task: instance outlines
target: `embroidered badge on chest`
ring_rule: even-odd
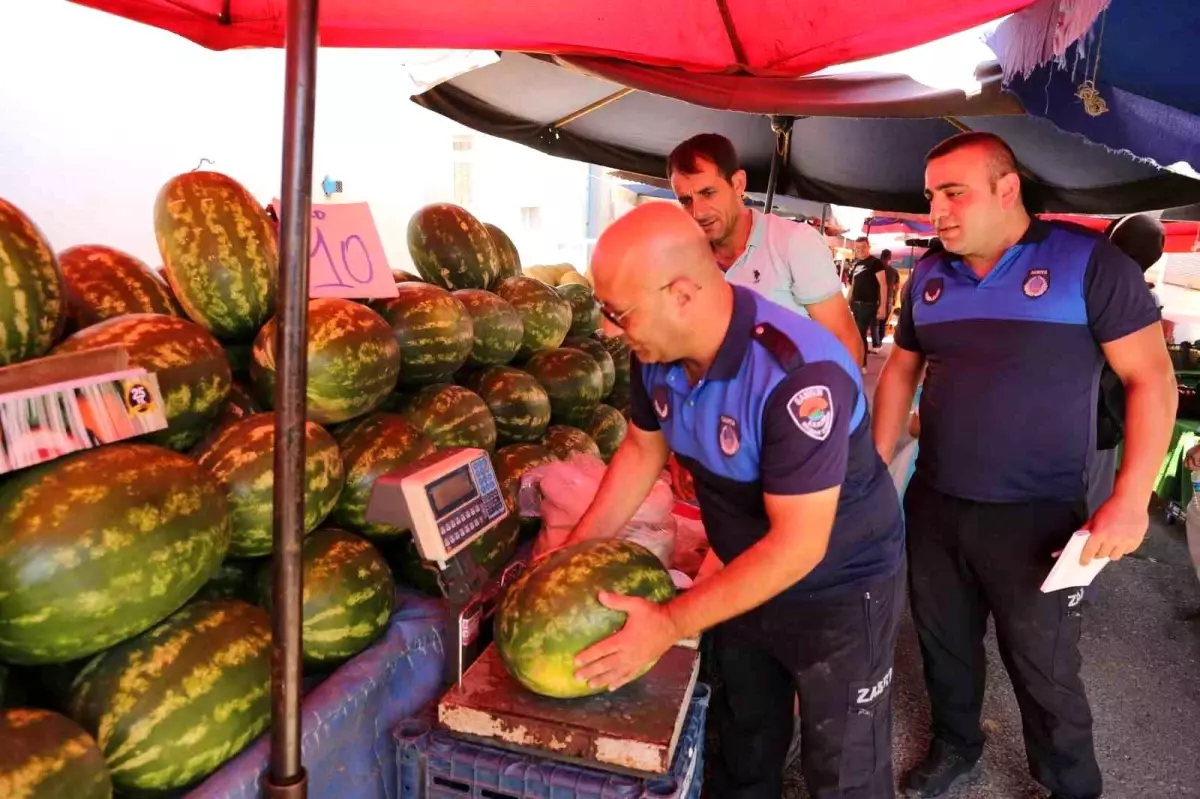
[[[944,283],[943,278],[937,277],[929,280],[925,285],[922,295],[923,300],[926,304],[931,305],[937,302],[942,295],[944,288]]]
[[[719,420],[718,441],[721,452],[728,457],[735,455],[740,450],[740,433],[736,419],[726,415],[722,415]]]
[[[669,393],[666,386],[660,385],[654,388],[652,394],[652,399],[655,412],[661,421],[667,420],[670,414]]]
[[[818,441],[825,441],[831,432],[834,419],[834,410],[831,393],[828,387],[819,385],[804,388],[795,393],[788,402],[788,412],[799,430],[808,436]]]
[[[1026,296],[1032,298],[1037,298],[1046,294],[1049,288],[1049,273],[1047,269],[1031,269],[1027,274],[1023,283],[1023,291]]]

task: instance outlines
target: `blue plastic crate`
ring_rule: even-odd
[[[418,718],[402,721],[393,732],[397,745],[399,799],[700,799],[702,785],[705,726],[711,693],[707,685],[697,683],[668,776],[643,779],[529,755],[459,739],[446,732],[432,729],[429,721]]]

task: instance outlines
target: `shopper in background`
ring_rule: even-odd
[[[596,293],[606,320],[622,329],[631,349],[631,423],[627,437],[614,457],[592,503],[568,542],[616,535],[643,501],[673,450],[691,471],[706,530],[725,567],[661,607],[637,598],[601,593],[600,602],[628,615],[620,632],[580,653],[580,677],[598,686],[618,688],[681,639],[711,628],[723,687],[713,707],[722,742],[711,793],[722,799],[780,799],[785,759],[793,733],[792,701],[799,690],[803,728],[801,762],[806,785],[814,799],[890,799],[894,794],[891,760],[893,651],[904,594],[903,527],[895,489],[871,441],[869,415],[856,362],[827,330],[739,286],[730,286],[714,264],[703,233],[685,213],[664,203],[635,208],[601,235],[591,261]]]
[[[850,307],[862,342],[862,366],[865,374],[866,368],[867,338],[870,333],[872,348],[878,350],[881,346],[878,322],[886,319],[883,303],[887,294],[887,275],[882,261],[871,254],[868,240],[865,236],[857,239],[854,246],[855,262],[851,271]]]
[[[886,337],[886,328],[895,306],[900,277],[898,271],[892,264],[893,255],[891,249],[884,249],[880,254],[879,259],[885,269],[886,295],[883,306],[883,314],[877,323],[878,329],[875,340],[882,343]]]
[[[839,276],[823,234],[808,225],[746,207],[744,200],[747,179],[733,144],[723,136],[709,133],[697,135],[677,146],[668,158],[668,178],[678,201],[703,229],[717,262],[730,283],[745,286],[768,299],[817,322],[834,334],[856,358],[861,355],[854,322],[841,289]]]
[[[1079,638],[1087,588],[1041,593],[1040,588],[1055,558],[1077,530],[1091,531],[1080,561],[1121,557],[1137,549],[1146,533],[1151,489],[1170,440],[1177,401],[1174,377],[1155,306],[1138,265],[1102,236],[1032,219],[1024,206],[1014,153],[992,134],[968,133],[941,142],[927,157],[926,186],[931,218],[946,252],[923,258],[906,285],[893,349],[876,388],[873,419],[876,445],[885,461],[890,458],[910,408],[915,386],[925,373],[920,410],[920,443],[916,471],[904,498],[912,603],[932,712],[933,739],[927,757],[904,781],[909,797],[936,797],[977,772],[985,738],[980,722],[987,664],[983,643],[990,615],[994,618],[999,647],[1021,710],[1027,757],[1033,776],[1059,799],[1093,799],[1101,795],[1102,781],[1094,750],[1091,712],[1080,674]],[[1113,494],[1090,518],[1086,506],[1088,468],[1095,448],[1097,382],[1106,359],[1126,387],[1125,451]]]

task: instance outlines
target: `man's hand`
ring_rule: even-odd
[[[888,318],[887,309],[882,302],[879,306],[877,314],[877,321],[884,321]]]
[[[1190,470],[1200,470],[1200,445],[1197,445],[1188,450],[1185,457],[1185,467]]]
[[[653,663],[682,638],[667,608],[644,599],[607,592],[599,592],[598,599],[604,606],[628,614],[625,623],[620,631],[590,647],[578,655],[575,662],[579,668],[575,677],[588,682],[593,688],[603,688],[614,691],[636,678],[648,664]]]
[[[1114,561],[1138,549],[1144,539],[1149,523],[1148,507],[1145,503],[1131,502],[1115,494],[1099,508],[1086,527],[1091,535],[1081,554],[1080,564],[1086,566],[1094,558],[1106,557]]]

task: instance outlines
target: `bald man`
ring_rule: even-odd
[[[827,329],[722,278],[701,229],[685,212],[663,203],[638,208],[609,227],[597,243],[592,264],[595,290],[608,323],[622,329],[631,349],[631,427],[590,506],[569,541],[616,535],[639,507],[673,451],[692,476],[710,542],[725,567],[664,606],[602,593],[600,601],[629,615],[622,631],[579,655],[579,676],[600,687],[618,688],[679,640],[714,627],[714,652],[725,690],[713,713],[723,738],[713,794],[724,799],[780,799],[784,763],[793,731],[793,697],[801,695],[803,775],[813,799],[883,799],[894,795],[891,765],[892,657],[903,593],[903,525],[893,484],[871,441],[867,408],[857,362]]]
[[[1080,558],[1084,566],[1096,557],[1117,559],[1137,549],[1146,533],[1151,489],[1171,438],[1177,395],[1157,309],[1137,264],[1101,235],[1032,218],[1025,208],[1014,154],[1006,143],[991,134],[968,133],[943,141],[928,154],[925,177],[931,217],[945,250],[919,262],[905,288],[894,347],[876,388],[874,414],[875,438],[882,457],[890,459],[922,373],[920,449],[905,499],[912,610],[922,652],[931,707],[933,739],[927,757],[904,781],[908,797],[936,798],[978,773],[985,740],[980,721],[987,665],[983,643],[989,615],[994,619],[999,649],[1021,709],[1027,758],[1033,776],[1059,799],[1096,799],[1103,788],[1092,739],[1092,716],[1080,672],[1079,639],[1087,589],[1039,590],[1056,557],[1078,530],[1091,531]],[[1096,448],[1098,384],[1106,360],[1125,388],[1125,450],[1113,492],[1093,513],[1088,511],[1089,465]]]

